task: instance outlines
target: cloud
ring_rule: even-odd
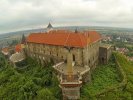
[[[0,20],[1,18],[0,27],[0,33],[5,32],[14,31],[23,29],[32,28],[45,27],[48,22],[50,21],[55,24],[54,25],[58,26],[63,25],[90,25],[88,26],[95,25],[113,26],[122,27],[132,27],[133,25],[133,1],[131,0],[0,0]]]

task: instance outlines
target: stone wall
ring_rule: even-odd
[[[62,87],[63,99],[64,100],[78,100],[80,97],[80,86],[78,87],[74,87],[68,88]]]
[[[101,46],[99,49],[99,63],[102,64],[107,64],[110,57],[112,53],[112,49],[111,46],[107,47]]]
[[[93,43],[88,45],[88,47],[86,47],[83,51],[83,59],[84,67],[86,65],[90,67],[92,71],[94,68],[95,70],[96,65],[98,64],[99,50],[100,41],[97,41]]]
[[[50,61],[50,59],[53,59],[55,63],[62,61],[63,61],[67,60],[67,56],[68,50],[62,46],[58,46],[48,45],[33,43],[27,43],[26,48],[27,55],[33,57],[37,58],[39,61],[40,62],[43,64],[44,61]],[[75,64],[78,66],[82,66],[82,67],[87,65],[88,66],[92,69],[96,66],[98,62],[99,48],[100,41],[98,41],[88,45],[88,47],[82,48],[73,48],[71,51],[73,57],[73,61],[75,61]]]
[[[107,62],[108,62],[112,54],[113,48],[111,47],[107,49]]]
[[[26,47],[26,51],[28,56],[37,58],[41,60],[50,61],[51,57],[55,62],[56,63],[62,61],[63,61],[67,60],[67,56],[68,50],[62,46],[45,45],[44,44],[28,43],[27,43]],[[71,51],[71,52],[73,56],[73,61],[75,61],[75,64],[81,66],[83,64],[82,59],[83,59],[82,54],[83,49],[81,48],[73,48]]]

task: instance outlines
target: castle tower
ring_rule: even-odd
[[[82,84],[82,81],[80,81],[78,76],[76,73],[75,75],[73,71],[72,60],[72,54],[69,50],[67,57],[67,73],[64,73],[62,76],[60,83],[60,88],[61,86],[63,96],[63,100],[75,100],[80,99],[80,88]]]
[[[53,31],[53,27],[50,22],[47,27],[47,32],[51,31],[52,29]]]

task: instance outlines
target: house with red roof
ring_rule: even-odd
[[[14,66],[15,67],[21,67],[26,66],[25,60],[26,58],[24,51],[25,45],[25,37],[23,34],[22,38],[21,43],[20,43],[16,45],[15,46],[14,51],[15,53],[11,55],[9,59],[10,59],[10,60]]]
[[[5,55],[6,58],[10,58],[8,57],[14,53],[14,46],[10,46],[12,47],[6,47],[2,48],[2,50],[1,51],[3,55]]]
[[[2,51],[3,56],[4,54],[6,58],[10,60],[9,61],[15,66],[13,67],[20,67],[24,66],[25,62],[24,64],[25,60],[26,57],[24,53],[25,43],[25,38],[23,34],[22,38],[21,43],[13,46],[10,46],[2,48],[1,53]]]

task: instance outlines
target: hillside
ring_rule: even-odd
[[[52,72],[53,70],[50,63],[48,63],[47,62],[46,67],[41,67],[43,66],[38,65],[36,61],[30,58],[27,59],[28,67],[20,70],[21,69],[16,69],[8,63],[2,55],[0,53],[0,100],[2,99],[3,100],[43,100],[45,97],[45,100],[59,100],[61,97],[61,91],[58,85],[59,84],[58,80],[54,74]]]
[[[59,84],[58,79],[57,79],[55,74],[51,72],[53,71],[51,63],[46,63],[45,67],[38,65],[36,61],[30,58],[27,59],[28,66],[26,68],[22,69],[16,69],[7,62],[4,57],[0,53],[0,99],[13,100],[17,99],[22,100],[26,99],[27,100],[60,100],[61,98],[61,90],[58,85]],[[118,53],[114,53],[114,56],[110,59],[110,63],[107,65],[102,65],[98,66],[92,75],[92,82],[90,83],[86,83],[81,89],[81,100],[96,100],[94,99],[101,100],[132,100],[133,98],[133,63],[129,62],[124,55],[122,55]],[[118,62],[116,64],[115,60],[116,61]]]
[[[96,100],[94,99],[101,100],[132,100],[133,98],[133,63],[128,61],[124,55],[118,53],[114,53],[114,57],[116,58],[116,62],[118,63],[117,68],[115,65],[114,67],[113,61],[111,66],[111,64],[103,66],[101,66],[97,67],[95,71],[92,75],[92,83],[90,84],[88,83],[83,86],[81,93],[81,100]],[[116,74],[117,72],[118,74],[118,75]],[[117,69],[119,70],[116,70]]]

